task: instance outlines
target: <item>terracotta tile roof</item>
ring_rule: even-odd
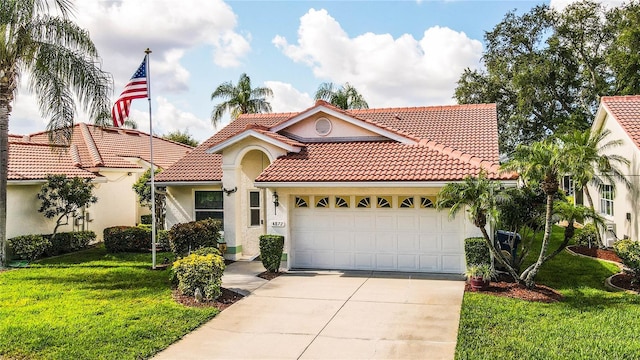
[[[136,130],[120,130],[100,127],[79,123],[74,126],[71,144],[67,147],[58,146],[54,147],[50,146],[47,131],[24,136],[16,135],[9,136],[9,180],[23,180],[44,179],[49,173],[64,173],[70,176],[97,177],[91,171],[97,171],[99,167],[110,168],[126,168],[135,169],[140,167],[125,158],[140,158],[148,162],[150,161],[149,146],[149,135]],[[188,153],[192,148],[188,146],[159,138],[154,136],[154,163],[158,166],[167,168]]]
[[[76,146],[82,167],[131,168],[140,168],[125,158],[139,158],[150,163],[149,134],[137,130],[110,128],[104,128],[83,123],[74,125],[72,144]],[[186,155],[192,148],[186,145],[153,136],[154,164],[165,169]],[[31,141],[36,142],[48,142],[48,132],[41,132],[30,135]]]
[[[68,148],[60,147],[53,147],[48,144],[18,141],[9,141],[9,148],[8,175],[8,180],[39,180],[46,179],[47,174],[66,174],[72,177],[77,176],[83,178],[95,178],[96,175],[75,165],[72,159],[69,155]]]
[[[620,96],[602,97],[601,102],[608,111],[618,122],[626,132],[634,143],[640,150],[640,95],[633,96]]]
[[[278,113],[274,114],[244,114],[237,119],[226,126],[206,141],[201,144],[192,151],[156,177],[156,181],[161,182],[204,181],[221,181],[222,177],[222,156],[219,154],[207,154],[206,151],[213,146],[227,139],[244,131],[249,126],[257,125],[259,126],[270,127],[296,114],[297,113]]]
[[[291,153],[274,161],[255,181],[260,182],[298,182],[369,181],[446,181],[459,180],[470,174],[478,175],[482,164],[490,173],[490,177],[496,179],[513,179],[513,174],[498,174],[496,164],[464,161],[453,154],[436,150],[425,144],[409,145],[393,142],[352,142],[350,143],[319,143],[309,144],[299,153]]]
[[[315,105],[299,113],[242,115],[169,169],[158,176],[159,181],[220,181],[222,177],[221,156],[216,154],[209,155],[204,152],[215,145],[250,128],[265,134],[271,131],[266,129],[285,124],[288,120],[321,106],[416,141],[417,145],[409,145],[392,142],[364,142],[300,144],[307,148],[299,154],[290,154],[277,160],[260,175],[257,181],[269,182],[274,181],[413,181],[460,180],[470,174],[477,174],[481,168],[489,169],[494,179],[514,179],[514,174],[498,174],[498,144],[497,113],[495,104],[460,105],[356,110],[341,110],[323,101],[318,101]],[[285,136],[271,132],[271,136],[278,136],[281,141]]]

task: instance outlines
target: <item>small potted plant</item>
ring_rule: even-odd
[[[490,264],[471,264],[467,266],[465,274],[468,278],[473,291],[484,290],[488,287],[490,280],[494,275],[494,271]]]

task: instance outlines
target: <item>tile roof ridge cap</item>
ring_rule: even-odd
[[[615,95],[611,96],[602,96],[601,98],[601,102],[607,101],[622,100],[640,100],[640,95]]]
[[[422,109],[428,109],[461,108],[488,108],[495,107],[497,103],[480,103],[476,104],[459,104],[437,105],[416,106],[396,107],[375,108],[361,109],[353,109],[348,111],[349,113],[354,112],[361,112],[365,113],[376,112],[401,111],[417,110]]]
[[[476,167],[487,168],[494,172],[499,171],[499,165],[498,163],[483,159],[477,156],[452,147],[435,141],[426,139],[422,139],[418,145],[420,146],[424,146],[430,149],[459,160],[466,163],[476,166]]]
[[[71,147],[71,156],[73,163],[74,166],[81,168],[82,166],[81,159],[78,148],[76,144],[72,144]]]
[[[92,158],[94,167],[104,165],[103,159],[102,159],[95,143],[88,128],[87,124],[82,122],[78,124],[81,130],[81,133],[83,137],[84,142],[87,147]]]

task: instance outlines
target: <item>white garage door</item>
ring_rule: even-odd
[[[292,212],[292,268],[344,269],[421,272],[461,273],[464,269],[464,225],[461,214],[451,221],[446,211],[438,211],[432,208],[432,201],[429,197],[413,196],[294,196],[294,208]]]

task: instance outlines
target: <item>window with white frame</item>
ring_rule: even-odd
[[[249,213],[250,221],[249,226],[261,226],[260,219],[260,191],[249,191]]]
[[[612,185],[602,185],[600,188],[600,212],[605,215],[612,216],[614,215],[613,211],[613,201],[615,196]]]
[[[222,191],[195,191],[194,197],[195,201],[194,207],[195,211],[195,220],[197,221],[209,218],[216,219],[223,221],[223,200]]]
[[[574,196],[574,183],[572,177],[569,175],[567,175],[562,177],[562,188],[567,196]]]

